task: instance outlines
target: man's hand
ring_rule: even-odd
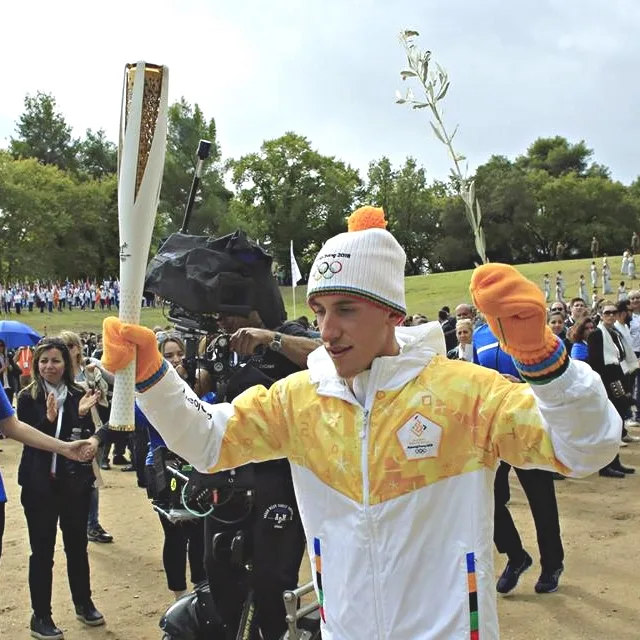
[[[60,442],[60,449],[59,453],[69,459],[81,462],[88,462],[94,458],[98,449],[98,444],[97,440],[92,438],[93,439],[82,440],[71,442]]]
[[[107,317],[103,322],[103,344],[104,350],[102,358],[102,364],[106,370],[114,373],[128,365],[136,356],[136,382],[141,382],[146,380],[162,368],[164,361],[159,351],[156,336],[150,329],[137,325],[123,323],[116,317]]]
[[[546,324],[546,306],[543,293],[536,285],[524,277],[512,266],[496,263],[490,263],[476,268],[473,273],[470,286],[470,291],[475,305],[483,314],[493,333],[499,340],[503,350],[521,361],[529,363],[543,360],[551,354],[556,346],[557,340]]]
[[[267,346],[274,340],[275,332],[270,330],[261,328],[246,327],[237,330],[230,338],[230,345],[232,350],[240,355],[249,355],[253,354],[256,348],[261,345]]]

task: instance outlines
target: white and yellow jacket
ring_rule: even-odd
[[[518,467],[552,469],[569,476],[585,476],[608,464],[618,451],[622,421],[609,401],[599,376],[582,362],[572,362],[560,378],[536,387],[508,382],[496,372],[465,362],[446,360],[443,335],[437,322],[397,331],[402,350],[398,356],[377,358],[369,371],[357,377],[354,388],[361,403],[338,374],[323,347],[309,355],[309,369],[275,383],[270,390],[252,387],[231,404],[203,405],[172,369],[139,397],[139,406],[172,449],[202,471],[214,472],[247,463],[285,457],[289,459],[323,617],[322,640],[493,640],[499,637],[493,561],[493,482],[498,458]]]

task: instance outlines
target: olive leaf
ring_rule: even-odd
[[[482,213],[479,201],[477,200],[474,181],[467,177],[468,166],[463,172],[460,163],[467,160],[464,155],[455,151],[452,142],[458,130],[458,124],[449,136],[444,123],[444,111],[441,105],[449,90],[451,84],[447,72],[438,62],[434,62],[435,70],[430,69],[432,54],[431,50],[421,51],[414,41],[419,35],[418,30],[406,29],[400,33],[400,40],[404,48],[409,68],[399,72],[402,80],[415,79],[424,93],[424,100],[416,100],[410,87],[404,96],[396,90],[396,104],[409,104],[413,110],[429,108],[434,119],[429,121],[432,131],[439,141],[446,146],[453,165],[450,172],[450,180],[464,204],[466,217],[472,229],[476,250],[483,263],[487,263],[485,235],[482,226]]]

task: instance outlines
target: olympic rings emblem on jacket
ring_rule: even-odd
[[[343,266],[340,261],[335,260],[331,262],[325,261],[317,263],[313,277],[317,281],[323,279],[328,280],[333,278],[337,273],[341,272]]]

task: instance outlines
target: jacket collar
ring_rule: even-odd
[[[400,346],[400,353],[395,356],[381,356],[374,359],[370,368],[367,393],[368,398],[372,391],[396,389],[401,387],[418,375],[436,355],[446,355],[444,335],[439,322],[431,322],[412,327],[397,327],[396,338]],[[317,384],[317,390],[320,395],[338,396],[355,403],[354,398],[345,380],[339,376],[332,361],[323,345],[308,355],[308,365],[310,380],[313,384]]]

